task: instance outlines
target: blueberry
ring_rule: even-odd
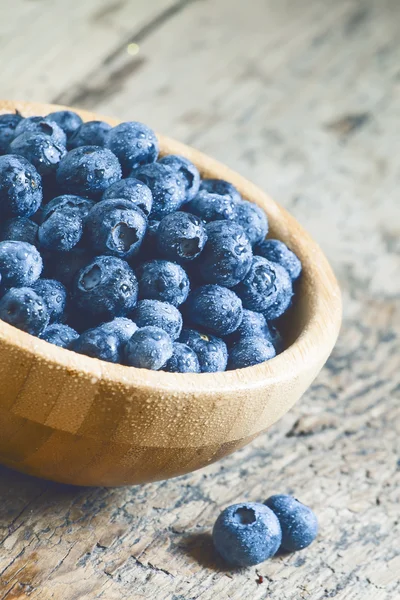
[[[68,139],[74,132],[83,122],[80,116],[76,113],[72,111],[66,110],[61,110],[50,113],[46,118],[57,123],[63,130],[67,136]]]
[[[274,299],[265,310],[262,311],[267,321],[273,321],[283,315],[289,307],[291,303],[293,294],[292,282],[288,273],[285,269],[276,263],[270,263],[274,265],[276,276],[275,284],[276,286],[276,294]]]
[[[183,156],[175,155],[167,155],[159,160],[160,163],[167,165],[174,169],[182,177],[186,192],[186,197],[185,201],[187,202],[193,199],[198,193],[200,185],[200,175],[196,166],[190,161]]]
[[[248,201],[243,200],[237,203],[236,210],[235,221],[242,226],[251,244],[253,245],[264,240],[268,232],[268,221],[267,216],[265,213],[260,207],[253,203]]]
[[[217,221],[207,224],[206,229],[208,239],[203,252],[199,260],[199,270],[205,282],[210,283],[214,283],[228,287],[233,287],[243,280],[250,268],[252,263],[252,250],[251,245],[241,226],[233,222],[221,221]]]
[[[250,269],[245,278],[236,286],[235,290],[242,300],[245,308],[258,312],[263,311],[274,305],[278,298],[278,294],[281,289],[285,290],[289,296],[289,301],[292,294],[292,287],[290,278],[285,270],[280,265],[271,262],[259,256],[254,256]],[[270,320],[265,314],[266,320]]]
[[[81,146],[91,145],[100,146],[104,146],[107,134],[111,130],[111,126],[107,123],[103,121],[97,121],[95,120],[83,123],[69,136],[68,143],[68,148],[71,149]]]
[[[160,254],[164,257],[171,260],[179,262],[185,262],[190,261],[198,257],[202,251],[207,240],[207,235],[205,227],[198,217],[189,213],[181,212],[175,212],[162,219],[157,231],[157,244]]]
[[[40,176],[34,166],[21,156],[13,155],[0,156],[0,212],[4,217],[23,216],[29,217],[34,214],[40,207],[42,200],[42,188]]]
[[[144,299],[153,299],[169,303],[177,307],[186,300],[189,293],[190,285],[188,276],[181,266],[175,263],[163,260],[152,260],[141,265],[137,270],[137,274],[139,285],[139,298]]]
[[[144,183],[134,178],[127,178],[116,182],[106,189],[102,198],[103,200],[118,199],[124,199],[130,201],[143,211],[143,212],[147,217],[149,215],[152,207],[153,200],[151,191]]]
[[[278,519],[282,530],[282,536],[281,549],[290,552],[297,551],[307,547],[315,540],[318,532],[318,524],[316,516],[312,510],[294,498],[288,495],[273,495],[264,502],[274,513]]]
[[[67,153],[60,163],[56,173],[57,184],[64,193],[81,195],[85,197],[95,198],[99,198],[107,188],[121,178],[121,168],[117,158],[109,149],[96,146],[82,146],[72,150]]]
[[[22,134],[43,134],[53,138],[54,141],[59,145],[65,147],[67,142],[67,138],[65,133],[61,127],[54,121],[45,117],[36,116],[32,117],[27,117],[19,122],[15,130],[14,139]]]
[[[41,176],[45,176],[49,175],[56,170],[62,158],[66,155],[66,151],[65,147],[56,143],[54,139],[44,134],[38,134],[26,133],[20,135],[13,140],[10,145],[10,150],[13,154],[22,156],[32,164]]]
[[[40,335],[45,329],[49,321],[49,317],[45,303],[35,291],[29,287],[23,287],[19,288],[12,288],[4,295],[0,301],[0,319],[24,331],[33,335]]]
[[[187,210],[196,215],[206,222],[209,222],[219,220],[234,220],[236,215],[237,203],[229,196],[220,195],[204,191],[200,191],[196,197],[192,201],[187,204]]]
[[[231,370],[239,369],[265,362],[273,358],[277,354],[271,341],[263,338],[249,336],[241,339],[232,346],[229,351],[228,365],[228,369]]]
[[[18,124],[23,118],[19,113],[8,114],[4,114],[0,115],[0,154],[6,154],[9,150],[9,145],[15,135],[15,130]]]
[[[77,245],[81,239],[83,234],[83,224],[82,219],[76,212],[70,211],[55,210],[46,218],[40,226],[38,232],[38,236],[40,247],[49,250],[61,252],[65,252],[69,251]]]
[[[282,534],[278,519],[275,515],[267,506],[257,503],[247,502],[229,506],[221,513],[215,523],[212,535],[215,548],[224,560],[229,564],[238,567],[245,567],[259,564],[275,555],[281,543]]]
[[[215,179],[203,179],[200,186],[200,191],[205,191],[211,193],[230,197],[235,203],[241,200],[240,194],[233,184],[223,180]]]
[[[209,334],[204,334],[192,329],[183,329],[180,337],[180,341],[190,347],[197,354],[201,372],[216,372],[225,371],[227,365],[228,355],[226,344],[219,338]]]
[[[41,221],[42,223],[55,212],[58,211],[65,213],[75,213],[82,219],[84,219],[95,204],[93,201],[74,195],[65,194],[54,198],[45,206],[43,207]]]
[[[104,200],[96,204],[91,210],[87,216],[86,221],[86,226],[91,247],[99,254],[116,256],[120,258],[128,259],[137,254],[144,239],[147,224],[145,216],[142,211],[128,200],[118,199],[112,200]]]
[[[162,329],[157,327],[149,326],[137,330],[126,344],[124,351],[125,363],[130,366],[155,370],[161,369],[171,357],[173,353],[173,343],[169,335]]]
[[[46,272],[49,276],[58,280],[63,283],[65,287],[70,288],[74,278],[78,271],[89,263],[93,256],[85,249],[75,247],[72,251],[63,253],[52,253],[50,259],[46,265]]]
[[[72,349],[82,354],[109,362],[116,363],[121,362],[122,358],[123,348],[128,341],[138,328],[136,324],[129,319],[119,317],[110,322],[104,323],[95,328],[87,330],[79,336],[79,338],[72,344]]]
[[[106,138],[106,145],[118,158],[125,174],[129,174],[131,170],[155,161],[158,155],[158,142],[154,131],[147,126],[141,123],[132,121],[122,123],[111,129]]]
[[[150,188],[153,198],[153,202],[151,216],[154,219],[161,219],[165,216],[179,209],[184,202],[186,197],[186,192],[184,182],[180,176],[172,167],[159,163],[153,163],[141,167],[132,173],[133,177],[141,181]]]
[[[175,373],[200,373],[200,368],[199,361],[195,352],[190,347],[183,343],[175,342],[173,345],[173,353],[171,357],[165,365],[163,370]]]
[[[43,265],[42,259],[36,247],[26,242],[18,241],[4,241],[0,243],[0,272],[2,276],[2,283],[6,288],[13,287],[31,286],[39,277],[42,271]]]
[[[302,268],[301,262],[295,254],[281,241],[274,239],[268,239],[257,245],[255,249],[255,254],[259,255],[271,261],[279,264],[287,270],[292,280],[296,280],[300,276]]]
[[[124,260],[110,256],[98,256],[80,270],[76,276],[73,287],[73,300],[75,312],[82,313],[81,316],[94,325],[112,319],[117,316],[124,316],[136,306],[138,291],[138,285],[134,272]]]
[[[59,323],[53,323],[48,326],[41,335],[41,339],[58,346],[64,348],[70,348],[72,343],[80,336],[74,329],[67,325]]]
[[[141,328],[149,326],[153,326],[162,329],[168,333],[173,341],[179,338],[182,328],[182,316],[178,309],[174,306],[165,302],[161,302],[157,300],[152,300],[146,299],[138,302],[137,306],[131,315],[136,324]]]
[[[43,300],[47,308],[49,316],[50,322],[53,322],[62,320],[66,305],[67,293],[63,284],[57,280],[51,279],[39,279],[33,284],[32,288]]]
[[[205,285],[196,289],[190,293],[187,302],[184,304],[188,320],[192,323],[218,336],[225,336],[234,332],[240,324],[242,319],[242,303],[239,297],[232,291],[224,287],[217,285]]]
[[[2,227],[0,237],[1,241],[7,240],[22,241],[30,243],[28,244],[37,245],[38,243],[37,233],[38,231],[38,224],[26,217],[16,217],[6,221]]]
[[[244,309],[241,323],[236,331],[230,336],[228,340],[231,344],[247,337],[256,337],[272,341],[270,329],[264,316],[260,313],[245,309]]]

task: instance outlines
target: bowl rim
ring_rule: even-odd
[[[149,370],[109,363],[58,347],[22,331],[0,320],[0,343],[20,348],[33,360],[38,357],[53,368],[66,370],[71,374],[92,376],[94,381],[103,380],[129,389],[138,388],[153,390],[191,393],[218,394],[246,388],[264,388],[280,381],[297,380],[305,370],[311,372],[328,357],[336,341],[340,329],[342,310],[340,289],[332,270],[320,247],[291,215],[258,187],[225,165],[195,149],[175,140],[157,133],[160,145],[161,154],[182,154],[198,166],[203,176],[224,179],[234,184],[244,198],[254,202],[265,210],[279,237],[289,244],[298,255],[303,265],[302,277],[306,280],[308,295],[309,313],[304,328],[292,344],[280,354],[266,362],[242,369],[215,373],[181,374]],[[61,105],[31,102],[0,100],[0,114],[17,111],[26,116],[44,115],[57,110],[72,110],[78,113],[84,121],[96,119],[105,121],[114,126],[123,121],[84,110]],[[220,394],[218,402],[224,402]]]

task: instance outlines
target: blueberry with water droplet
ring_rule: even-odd
[[[43,195],[42,190],[41,178],[35,167],[22,156],[10,155],[0,156],[0,215],[5,218],[24,216],[29,217],[33,215],[39,208],[41,204]]]
[[[53,279],[38,279],[33,285],[32,287],[37,294],[42,298],[48,310],[50,322],[54,322],[63,320],[67,297],[67,291],[62,283]]]
[[[2,283],[5,288],[14,287],[31,286],[39,277],[43,267],[42,259],[36,247],[26,242],[16,241],[4,241],[0,243],[0,272],[2,276]]]
[[[49,322],[49,317],[47,309],[43,300],[31,287],[21,287],[19,288],[12,288],[4,295],[0,301],[0,319],[26,332],[36,336],[41,334],[45,329]]]
[[[170,336],[162,329],[153,326],[149,326],[137,330],[132,336],[125,346],[124,351],[124,363],[130,366],[155,370],[160,370],[172,356],[173,352],[173,344]]]

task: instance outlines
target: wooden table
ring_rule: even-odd
[[[400,597],[399,511],[400,447],[399,369],[400,219],[400,5],[398,0],[249,0],[87,0],[67,3],[63,0],[17,0],[2,7],[0,30],[2,48],[1,97],[64,103],[92,109],[123,118],[141,120],[218,158],[259,184],[289,209],[319,241],[332,262],[343,289],[345,312],[341,336],[327,367],[297,406],[268,433],[231,457],[198,472],[170,481],[125,489],[89,489],[66,487],[0,469],[0,598],[137,600],[280,599],[394,600]],[[261,500],[275,492],[291,492],[316,509],[321,531],[316,543],[305,552],[276,558],[256,568],[235,572],[226,571],[213,553],[209,532],[220,509],[239,500]]]

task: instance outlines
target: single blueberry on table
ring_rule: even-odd
[[[13,154],[22,156],[32,164],[37,170],[39,174],[43,177],[55,172],[61,160],[66,154],[66,149],[51,137],[45,134],[26,133],[20,135],[13,140],[10,145],[10,150]]]
[[[32,117],[27,117],[19,122],[15,130],[14,139],[22,134],[43,134],[53,138],[54,141],[59,145],[66,147],[67,139],[66,135],[62,128],[54,121],[45,117],[39,117],[36,116]]]
[[[102,197],[103,200],[118,199],[122,199],[131,201],[135,205],[142,210],[145,215],[148,216],[151,210],[153,201],[152,194],[147,185],[137,179],[132,177],[124,179],[118,181],[106,189]]]
[[[65,287],[61,282],[53,279],[39,279],[32,285],[32,289],[43,299],[48,311],[50,322],[54,322],[62,320],[66,306],[67,294]]]
[[[82,123],[69,137],[68,142],[68,148],[71,149],[81,146],[91,145],[100,146],[104,146],[107,134],[111,130],[111,126],[106,122],[94,120]]]
[[[254,251],[257,254],[271,261],[279,264],[287,270],[292,280],[296,280],[300,276],[302,268],[301,262],[295,254],[281,241],[274,239],[267,239],[257,245]]]
[[[154,131],[147,126],[141,123],[132,121],[119,124],[110,130],[106,138],[106,145],[118,158],[121,164],[124,174],[127,175],[134,169],[139,167],[156,161],[158,154],[158,141]]]
[[[205,191],[214,194],[230,197],[235,203],[241,201],[241,196],[240,194],[234,185],[224,180],[216,179],[203,179],[200,186],[200,191]]]
[[[190,347],[197,354],[201,372],[220,372],[226,370],[228,355],[226,344],[223,340],[210,334],[202,333],[193,329],[183,329],[179,341]]]
[[[318,531],[318,521],[313,511],[296,499],[288,495],[273,495],[264,502],[274,513],[278,519],[282,530],[282,536],[281,549],[288,552],[292,552],[300,550],[310,545],[316,538]]]
[[[46,276],[59,280],[66,288],[70,288],[75,276],[80,269],[88,264],[92,259],[92,254],[86,249],[74,247],[71,251],[62,253],[51,253],[49,259],[45,264],[45,270]]]
[[[204,225],[198,217],[189,213],[178,211],[164,217],[160,223],[157,232],[157,245],[159,253],[165,258],[173,261],[185,263],[198,257],[202,251],[207,241],[207,233]]]
[[[278,519],[275,515],[267,506],[257,503],[247,502],[229,506],[220,514],[215,523],[212,534],[214,545],[217,551],[228,564],[238,567],[245,567],[259,564],[275,555],[281,543],[282,534]]]
[[[23,157],[17,155],[9,154],[0,157],[0,214],[5,218],[23,216],[29,217],[35,213],[40,207],[42,200],[42,191],[41,178],[35,167]]]
[[[70,349],[71,345],[79,336],[79,335],[74,329],[67,325],[59,323],[53,323],[46,327],[46,328],[40,337],[44,340],[60,347]]]
[[[262,363],[271,359],[276,356],[276,352],[272,342],[264,338],[248,336],[239,340],[229,349],[228,368],[230,370],[240,369]]]
[[[253,245],[263,241],[268,233],[268,221],[266,213],[257,205],[248,201],[242,200],[237,203],[236,210],[235,221],[242,226],[251,244]]]
[[[229,196],[220,195],[204,191],[200,191],[194,199],[187,204],[187,210],[196,215],[206,222],[210,222],[220,220],[234,220],[236,215],[237,206],[237,202]]]
[[[4,114],[0,115],[0,154],[5,154],[9,152],[9,144],[13,139],[15,135],[15,130],[18,124],[23,118],[18,112],[14,113]]]
[[[151,191],[153,198],[153,202],[151,214],[151,219],[161,219],[165,216],[178,210],[185,201],[186,195],[185,185],[179,174],[170,166],[159,163],[153,163],[140,167],[132,172],[132,176],[147,185]]]
[[[137,330],[132,336],[125,346],[124,353],[125,364],[129,366],[154,370],[160,370],[172,356],[173,352],[173,343],[169,335],[162,329],[157,327],[149,326]]]
[[[26,332],[36,336],[41,334],[45,329],[49,322],[49,317],[45,303],[39,295],[30,287],[22,287],[18,288],[12,288],[6,292],[0,301],[0,319]]]
[[[66,194],[55,197],[42,208],[41,222],[43,222],[52,215],[56,211],[64,212],[69,214],[74,213],[82,219],[84,219],[95,204],[94,202],[88,199],[79,196]]]
[[[86,227],[90,245],[97,254],[110,255],[125,259],[131,258],[138,253],[145,236],[147,224],[146,218],[143,212],[130,201],[121,199],[114,199],[110,200],[103,200],[97,203],[90,211],[86,218]]]
[[[121,167],[116,156],[109,149],[96,146],[81,146],[68,152],[60,162],[56,175],[57,185],[66,193],[80,195],[94,199],[98,199],[110,185],[121,179]]]
[[[72,111],[66,110],[61,110],[50,113],[46,118],[57,123],[65,133],[68,139],[74,132],[83,122],[80,116],[76,113]]]
[[[181,332],[183,323],[180,311],[174,306],[170,304],[156,300],[145,299],[138,302],[137,306],[131,314],[133,321],[137,324],[139,328],[150,326],[161,328],[169,334],[172,340],[177,340]]]
[[[3,241],[8,240],[23,241],[36,246],[38,243],[38,236],[37,238],[38,227],[37,223],[26,217],[17,217],[8,220],[4,223],[0,233],[0,240]]]
[[[216,221],[211,223],[207,224],[206,229],[208,239],[203,252],[198,261],[199,270],[202,277],[205,282],[221,285],[228,287],[233,287],[243,280],[251,267],[253,255],[251,245],[241,226],[235,223],[226,221]]]
[[[0,243],[0,272],[2,276],[2,285],[7,288],[14,287],[31,286],[40,276],[43,266],[42,258],[36,247],[26,242],[18,241],[4,241]]]
[[[227,341],[232,344],[246,337],[257,337],[271,341],[271,332],[264,316],[260,313],[245,309],[244,309],[241,323],[236,331],[228,337]]]
[[[151,299],[169,303],[177,307],[185,301],[189,293],[190,287],[189,279],[184,269],[176,263],[164,260],[151,260],[140,265],[136,272],[139,284],[139,299]]]
[[[117,316],[125,316],[136,306],[138,291],[138,284],[134,272],[124,260],[111,256],[98,256],[79,271],[75,278],[72,295],[74,312],[78,314],[85,319],[88,325],[96,325],[112,319]]]
[[[200,174],[196,166],[190,161],[183,156],[175,155],[166,155],[159,160],[159,163],[167,165],[174,169],[181,177],[185,186],[186,194],[185,202],[188,202],[196,196],[199,190],[200,184]]]
[[[77,212],[69,211],[55,210],[47,217],[43,221],[38,230],[38,236],[40,248],[60,252],[66,252],[71,250],[78,244],[82,237],[83,233],[83,224],[82,219]]]
[[[138,328],[134,322],[127,318],[119,317],[112,321],[102,324],[95,328],[84,331],[72,345],[72,349],[82,354],[109,362],[116,363],[122,362],[123,354],[123,347],[128,341]]]
[[[184,306],[187,318],[189,322],[218,336],[225,336],[234,332],[239,326],[241,322],[243,312],[241,300],[233,291],[218,285],[204,285],[196,289],[190,293],[187,301]]]
[[[198,358],[195,352],[190,347],[183,343],[175,342],[173,345],[173,353],[170,359],[168,360],[163,369],[168,372],[179,373],[200,373],[200,367]]]

